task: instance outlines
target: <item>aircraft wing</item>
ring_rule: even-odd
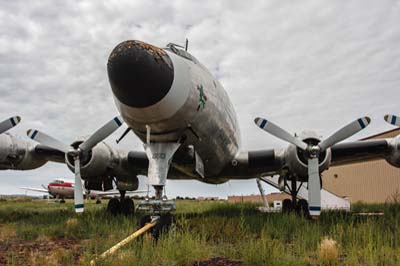
[[[220,177],[231,179],[247,179],[256,178],[262,176],[271,176],[284,174],[290,164],[290,160],[295,160],[296,156],[288,156],[293,150],[285,149],[270,149],[241,152],[217,177],[203,178],[193,175],[195,162],[190,162],[186,167],[193,170],[183,171],[185,165],[178,160],[174,159],[169,175],[169,179],[196,179],[207,182],[212,182],[212,179]],[[394,149],[393,139],[375,139],[371,140],[363,140],[351,142],[344,142],[331,146],[331,161],[326,165],[332,167],[342,165],[381,159],[385,159],[390,162],[394,155],[395,147]],[[126,172],[132,172],[145,175],[147,171],[148,163],[146,156],[143,152],[129,152],[128,156],[123,160],[123,165]]]
[[[388,159],[391,155],[393,151],[393,147],[388,139],[375,139],[373,140],[364,140],[352,142],[348,142],[340,143],[335,145],[331,148],[332,154],[332,161],[331,166],[335,166],[369,161],[371,160],[384,159]]]
[[[110,192],[104,191],[106,192],[100,191],[93,191],[93,193],[99,196],[120,196],[120,192],[118,191],[108,191]],[[138,190],[134,191],[128,191],[127,190],[126,195],[135,195],[141,193],[147,193],[147,190]]]
[[[5,134],[0,134],[0,169],[30,170],[38,168],[42,166],[49,161],[64,163],[65,159],[64,153],[46,146],[29,142],[17,137],[7,133],[3,133]]]
[[[248,179],[262,176],[285,175],[289,170],[294,174],[298,174],[299,170],[304,175],[308,174],[304,170],[302,171],[302,166],[306,167],[307,160],[299,160],[301,153],[295,148],[288,148],[284,149],[271,149],[242,152],[236,157],[234,165],[229,165],[224,170],[221,175],[228,178],[235,179]],[[375,160],[384,159],[390,164],[396,167],[400,167],[400,137],[388,139],[378,139],[364,140],[349,142],[344,142],[333,145],[330,150],[331,155],[331,159],[326,161],[324,165],[324,169],[331,167]]]
[[[41,157],[47,160],[48,161],[58,162],[61,163],[65,163],[65,153],[58,150],[44,145],[39,144],[35,146],[34,151],[36,155],[36,156]]]
[[[42,188],[36,188],[24,187],[20,187],[20,189],[31,191],[39,192],[48,193],[50,192],[46,189]]]

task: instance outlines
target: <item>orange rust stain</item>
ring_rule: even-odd
[[[120,52],[125,48],[129,49],[134,46],[138,46],[143,49],[147,51],[157,58],[160,59],[167,54],[166,53],[163,49],[162,49],[152,45],[139,41],[128,41],[126,42],[125,42],[116,49],[116,51],[113,51],[109,57],[109,60],[113,59],[116,55],[116,54]]]

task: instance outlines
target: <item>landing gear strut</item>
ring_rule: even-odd
[[[157,238],[161,232],[166,230],[170,227],[172,220],[170,212],[175,210],[176,206],[175,202],[171,200],[167,200],[167,197],[163,194],[166,183],[169,168],[174,154],[181,145],[179,142],[151,142],[150,126],[146,125],[146,143],[143,145],[149,162],[148,173],[148,185],[152,185],[155,190],[155,199],[150,199],[147,197],[145,201],[140,201],[137,206],[137,210],[149,212],[152,214],[143,217],[140,221],[141,225],[150,221],[152,217],[159,217],[157,224],[151,229],[154,237]]]

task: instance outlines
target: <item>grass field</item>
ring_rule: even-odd
[[[223,202],[211,202],[177,201],[178,210],[175,215],[176,225],[156,242],[151,237],[143,237],[135,240],[106,260],[98,261],[97,265],[292,265],[400,265],[400,204],[376,205],[353,205],[353,211],[384,211],[384,217],[361,217],[344,213],[324,213],[318,221],[312,221],[300,218],[294,215],[277,214],[262,214],[257,212],[254,204],[235,204]],[[88,203],[84,215],[75,215],[70,202],[62,205],[41,200],[2,200],[0,204],[0,265],[89,265],[90,260],[138,229],[137,222],[140,216],[127,217],[121,216],[113,217],[105,212],[106,202],[99,205]]]

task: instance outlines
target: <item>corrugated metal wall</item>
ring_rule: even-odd
[[[400,195],[400,169],[392,166],[384,160],[371,161],[373,162],[360,163],[349,165],[333,167],[323,173],[323,187],[327,190],[339,196],[347,196],[352,203],[359,201],[362,201],[368,203],[383,203],[390,200],[396,193]],[[400,134],[400,129],[396,129],[377,135],[368,138],[366,139],[377,138],[389,138]]]

